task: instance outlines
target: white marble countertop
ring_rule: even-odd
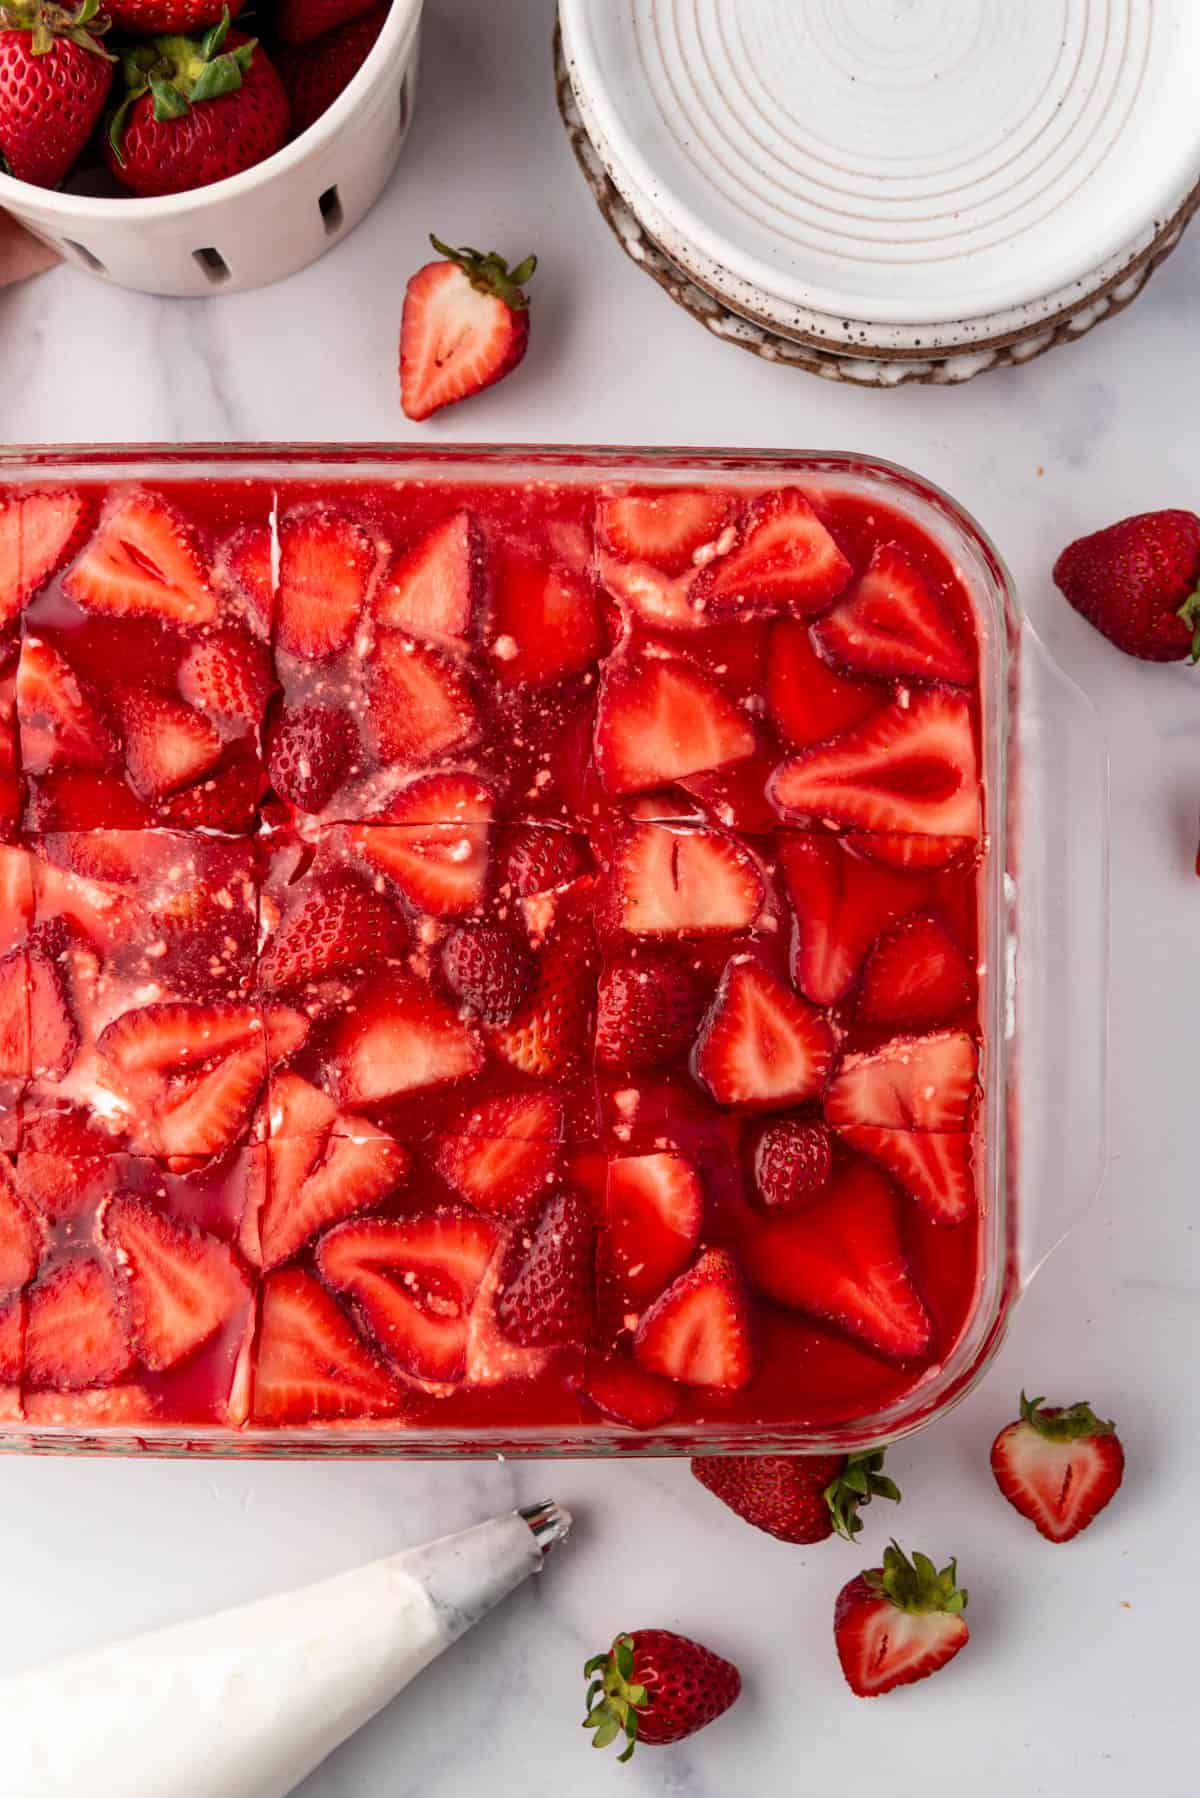
[[[464,1798],[489,1791],[546,1798],[623,1791],[708,1797],[830,1791],[875,1775],[896,1793],[1126,1797],[1135,1784],[1169,1798],[1193,1795],[1195,1555],[1188,1535],[1200,1470],[1200,1395],[1191,1371],[1200,1320],[1193,1129],[1200,1048],[1200,888],[1192,871],[1200,796],[1200,674],[1125,661],[1064,606],[1047,572],[1067,539],[1131,511],[1200,503],[1200,365],[1195,346],[1200,260],[1198,227],[1129,313],[1023,371],[998,373],[959,390],[856,391],[770,367],[712,339],[623,258],[587,196],[556,117],[550,65],[551,0],[430,0],[416,122],[399,171],[374,215],[324,262],[274,290],[204,302],[158,301],[120,292],[69,269],[0,297],[0,429],[6,442],[126,439],[396,439],[416,436],[399,411],[395,350],[405,278],[425,256],[428,231],[541,257],[528,363],[502,387],[422,429],[424,437],[862,448],[912,465],[951,488],[994,534],[1049,645],[1098,705],[1110,731],[1113,797],[1111,1166],[1100,1202],[1023,1299],[999,1363],[967,1404],[893,1454],[905,1543],[958,1559],[971,1593],[972,1646],[949,1673],[876,1705],[854,1700],[841,1683],[829,1632],[834,1593],[866,1557],[838,1543],[789,1549],[736,1523],[677,1465],[230,1465],[2,1460],[3,1612],[0,1671],[300,1581],[551,1492],[578,1512],[577,1537],[552,1566],[308,1781],[305,1798]],[[579,1731],[582,1659],[621,1627],[682,1627],[739,1661],[747,1694],[728,1719],[691,1743],[610,1767]],[[1125,1490],[1087,1535],[1063,1549],[1045,1544],[998,1499],[987,1470],[987,1446],[1023,1384],[1117,1417],[1130,1459]],[[876,1508],[864,1536],[872,1554],[893,1524]]]

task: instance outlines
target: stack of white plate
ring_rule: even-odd
[[[1200,196],[1200,0],[559,0],[565,95],[593,155],[645,240],[721,311],[748,322],[773,352],[790,343],[859,380],[961,379],[999,361],[1024,360],[1129,300],[1177,237]]]

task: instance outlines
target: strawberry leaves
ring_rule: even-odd
[[[823,1493],[836,1534],[851,1542],[864,1526],[858,1510],[876,1497],[899,1503],[902,1495],[895,1483],[883,1472],[884,1452],[880,1450],[853,1454],[847,1458],[844,1468],[829,1484]]]
[[[606,1748],[622,1733],[627,1743],[617,1760],[623,1764],[632,1757],[638,1740],[640,1711],[648,1704],[647,1687],[634,1681],[634,1641],[630,1635],[618,1635],[608,1652],[596,1655],[585,1663],[584,1674],[590,1681],[586,1701],[589,1710],[582,1727],[593,1730],[592,1747],[599,1749]]]

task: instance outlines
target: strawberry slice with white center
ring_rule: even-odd
[[[859,855],[880,865],[906,871],[941,871],[960,866],[975,856],[979,847],[976,839],[891,833],[850,832],[841,840]]]
[[[768,786],[769,795],[783,815],[829,821],[866,831],[978,839],[981,827],[979,776],[970,706],[964,695],[937,690],[913,694],[906,705],[897,699],[857,729],[781,764]]]
[[[893,925],[879,938],[864,965],[856,1015],[861,1021],[883,1028],[918,1031],[944,1024],[962,1012],[975,996],[975,975],[958,941],[941,918],[929,913],[913,913]]]
[[[254,1422],[273,1426],[395,1414],[405,1407],[404,1389],[372,1353],[336,1303],[314,1277],[297,1268],[268,1274],[263,1280],[251,1412]]]
[[[179,626],[199,626],[212,622],[218,606],[194,537],[177,512],[161,496],[142,490],[119,492],[105,508],[97,531],[62,582],[66,595],[83,609],[107,616],[152,618]]]
[[[679,574],[693,564],[698,551],[716,542],[732,513],[732,497],[713,491],[665,487],[625,492],[599,500],[595,524],[600,540],[615,554],[629,561],[645,561],[672,574]]]
[[[64,656],[42,639],[27,635],[22,641],[16,680],[16,704],[22,766],[27,773],[37,775],[57,767],[99,769],[111,766],[119,755],[116,737],[91,694]]]
[[[751,1311],[737,1266],[726,1249],[706,1249],[690,1269],[678,1277],[642,1316],[634,1341],[634,1358],[644,1371],[693,1386],[735,1392],[747,1386],[754,1372]]]
[[[597,561],[597,576],[604,591],[618,603],[626,617],[639,621],[656,631],[695,632],[704,630],[709,622],[707,612],[696,600],[694,593],[695,570],[672,577],[646,561],[625,562],[600,550]]]
[[[585,579],[537,558],[506,551],[498,555],[493,585],[490,654],[495,677],[502,686],[547,686],[584,671],[596,660],[604,645],[595,597]]]
[[[269,655],[264,645],[244,631],[226,630],[203,635],[191,648],[179,669],[179,690],[189,705],[229,724],[257,727],[262,721],[273,683]]]
[[[393,565],[379,593],[374,610],[380,627],[402,631],[422,640],[461,648],[469,641],[475,617],[483,602],[487,576],[485,536],[473,513],[461,508],[432,526]]]
[[[357,827],[350,833],[353,846],[369,865],[385,875],[418,911],[440,918],[469,916],[480,908],[486,888],[490,848],[488,827],[480,822],[409,827],[378,824]]]
[[[221,758],[222,746],[220,735],[208,719],[188,705],[156,691],[127,689],[119,697],[125,740],[126,763],[130,782],[141,797],[149,801],[160,800],[200,779]]]
[[[883,544],[874,549],[869,565],[829,613],[812,625],[813,637],[822,654],[837,667],[854,674],[936,681],[969,687],[975,679],[975,656],[938,591],[911,559],[895,545]]]
[[[210,1069],[173,1078],[155,1100],[151,1120],[133,1129],[132,1141],[139,1150],[174,1157],[204,1157],[222,1152],[237,1140],[248,1122],[267,1071],[267,1061],[262,1044],[230,1054]]]
[[[679,1388],[674,1382],[645,1372],[630,1362],[614,1356],[607,1358],[589,1358],[580,1391],[607,1418],[636,1430],[652,1430],[669,1421],[679,1406]]]
[[[105,1028],[97,1042],[101,1055],[121,1074],[130,1079],[198,1066],[263,1041],[263,1021],[258,1008],[251,1004],[226,1004],[208,1005],[183,1002],[166,1002],[127,1010]]]
[[[1086,1528],[1114,1496],[1122,1481],[1125,1461],[1123,1448],[1112,1422],[1101,1420],[1085,1401],[1064,1408],[1047,1406],[1041,1397],[1031,1400],[1021,1393],[1019,1419],[1000,1430],[991,1449],[991,1467],[1000,1490],[1020,1514],[1033,1522],[1039,1533],[1052,1542],[1068,1541]]]
[[[380,761],[410,765],[426,764],[475,743],[479,733],[479,722],[469,684],[461,670],[448,657],[400,632],[384,632],[379,635],[368,673],[370,697],[364,723]]]
[[[496,801],[491,790],[474,776],[457,772],[445,772],[419,776],[402,787],[391,797],[386,808],[373,822],[411,829],[426,826],[486,825],[492,821]]]
[[[278,648],[305,660],[322,660],[346,648],[352,639],[375,572],[377,553],[373,540],[355,521],[335,511],[320,507],[285,518],[280,528],[278,586],[275,601],[275,631]]]
[[[482,1217],[443,1212],[394,1222],[378,1219],[346,1222],[332,1229],[319,1243],[316,1263],[324,1281],[352,1299],[357,1313],[389,1360],[406,1373],[431,1381],[457,1381],[465,1370],[468,1314],[498,1242],[496,1226]]]
[[[455,1193],[477,1210],[497,1217],[527,1220],[547,1190],[557,1171],[561,1154],[563,1106],[556,1093],[535,1091],[504,1096],[483,1102],[463,1120],[460,1133],[438,1137],[432,1156],[438,1172]]]
[[[851,1335],[885,1358],[902,1362],[922,1358],[930,1348],[933,1327],[913,1281],[900,1236],[895,1195],[887,1177],[868,1163],[856,1162],[838,1174],[828,1194],[794,1215],[768,1219],[749,1212],[742,1252],[748,1276],[765,1296]]]
[[[80,538],[86,517],[84,497],[66,490],[24,492],[12,492],[0,502],[0,628],[9,625],[68,558]]]
[[[258,1223],[262,1266],[269,1268],[287,1260],[319,1231],[376,1205],[403,1182],[412,1158],[393,1138],[352,1117],[342,1117],[323,1145],[317,1144],[317,1162],[298,1184],[290,1185],[280,1166],[287,1156],[271,1154],[268,1197]]]
[[[973,1144],[969,1132],[939,1132],[876,1127],[865,1125],[839,1125],[839,1134],[846,1143],[880,1163],[935,1222],[952,1225],[962,1222],[974,1209],[976,1199],[973,1171]]]
[[[536,1078],[553,1080],[577,1071],[587,1059],[594,1031],[599,954],[590,913],[595,881],[587,877],[562,890],[551,927],[537,959],[533,990],[527,1002],[508,1023],[489,1032],[493,1048],[510,1065]]]
[[[61,1080],[70,1069],[79,1047],[80,1033],[68,998],[62,958],[69,942],[64,930],[53,923],[38,927],[38,937],[28,956],[28,989],[29,1073],[33,1079]]]
[[[425,265],[410,278],[406,288],[400,336],[400,373],[402,406],[407,417],[420,422],[443,407],[473,395],[504,377],[524,359],[529,337],[528,301],[523,289],[537,267],[532,254],[511,270],[497,252],[482,253],[470,247],[452,248],[431,235],[431,243],[443,259]]]
[[[314,982],[332,974],[362,973],[403,955],[410,936],[402,913],[364,883],[340,873],[336,878],[311,884],[284,916],[258,959],[259,985],[271,991]]]
[[[733,933],[748,929],[759,915],[764,899],[763,882],[750,855],[732,838],[718,831],[645,824],[633,827],[614,850],[607,883],[606,908],[616,926],[635,936],[667,937]]]
[[[910,1560],[894,1542],[884,1550],[882,1567],[865,1571],[842,1588],[835,1605],[834,1632],[839,1661],[850,1689],[858,1696],[873,1697],[926,1678],[947,1664],[965,1645],[970,1634],[963,1614],[968,1594],[958,1587],[955,1561],[939,1571],[928,1557],[918,1553]]]
[[[214,564],[214,575],[221,589],[231,597],[255,636],[265,641],[269,637],[275,614],[275,580],[273,531],[268,523],[243,525],[218,548]]]
[[[734,957],[727,966],[715,1000],[703,1026],[695,1051],[695,1071],[720,1105],[776,1109],[815,1098],[821,1093],[834,1054],[834,1036],[826,1018],[759,962],[749,957]]]
[[[849,677],[833,670],[814,648],[810,626],[802,620],[782,618],[771,624],[765,659],[767,711],[782,740],[793,749],[803,749],[861,726],[889,700],[889,690],[874,681]]]
[[[631,656],[608,667],[603,680],[595,730],[595,756],[602,781],[609,794],[630,793],[666,785],[685,776],[717,768],[754,753],[756,738],[748,715],[711,680],[684,662],[649,656]]]
[[[839,1003],[851,989],[870,947],[887,927],[923,901],[926,890],[922,883],[864,861],[846,848],[845,841],[825,832],[807,833],[780,832],[779,851],[786,892],[797,922],[792,943],[792,973],[798,987],[813,1003],[828,1007]]]
[[[478,1039],[451,1008],[419,980],[392,973],[381,979],[371,978],[355,993],[333,1027],[329,1049],[330,1063],[340,1102],[354,1106],[369,1105],[468,1077],[482,1069],[484,1054]]]
[[[527,1349],[585,1345],[591,1338],[595,1320],[595,1226],[590,1202],[576,1192],[561,1192],[548,1199],[536,1219],[514,1233],[500,1273],[495,1310],[499,1330],[509,1340]]]
[[[854,570],[807,499],[794,487],[765,494],[750,507],[733,550],[709,563],[696,577],[695,592],[714,616],[761,616],[783,611],[798,618],[820,614],[849,583]]]
[[[109,1275],[95,1258],[69,1260],[46,1274],[29,1290],[25,1350],[25,1377],[30,1384],[70,1391],[117,1381],[129,1368],[132,1358],[115,1289]]]
[[[138,1199],[118,1198],[105,1205],[102,1227],[104,1238],[113,1253],[119,1286],[127,1299],[130,1336],[139,1359],[154,1372],[172,1368],[214,1336],[250,1298],[250,1286],[227,1244],[201,1230],[177,1222]]]
[[[608,1263],[630,1304],[637,1308],[650,1302],[689,1264],[699,1244],[704,1214],[703,1191],[697,1169],[688,1159],[676,1153],[665,1152],[614,1159],[608,1166],[606,1198],[606,1247]]]
[[[22,1287],[33,1277],[39,1263],[42,1246],[42,1234],[38,1223],[18,1193],[9,1175],[7,1162],[0,1162],[0,1295]]]
[[[825,1115],[832,1127],[864,1125],[882,1129],[946,1132],[967,1131],[978,1090],[978,1047],[967,1032],[949,1030],[918,1037],[896,1037],[874,1050],[844,1056],[825,1093]]]
[[[83,1107],[57,1107],[41,1114],[28,1110],[22,1121],[19,1173],[21,1192],[49,1223],[68,1221],[90,1205],[96,1183],[103,1180],[120,1166],[113,1155],[120,1141]]]

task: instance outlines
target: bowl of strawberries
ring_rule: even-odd
[[[0,205],[72,263],[118,285],[155,293],[194,297],[266,285],[315,261],[366,214],[393,171],[411,119],[422,0],[276,0],[243,22],[241,0],[7,0],[0,8]]]

